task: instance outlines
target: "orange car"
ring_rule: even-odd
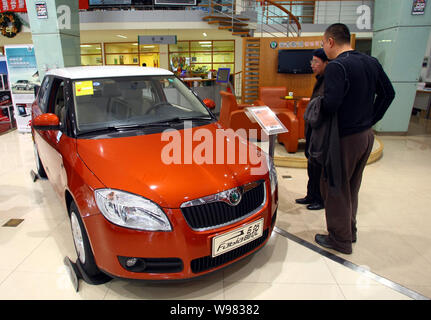
[[[221,127],[216,118],[195,93],[169,71],[163,69],[121,66],[117,67],[82,67],[66,68],[49,71],[45,76],[32,107],[32,132],[38,175],[47,177],[67,208],[77,255],[77,262],[90,278],[105,274],[114,277],[140,279],[183,279],[196,277],[218,269],[247,256],[263,246],[270,236],[275,223],[277,206],[277,178],[274,166],[269,158],[262,164],[251,160],[252,156],[262,155],[260,149]],[[207,137],[206,148],[214,147],[214,160],[217,154],[215,138],[222,131],[226,141],[237,141],[232,150],[224,145],[222,152],[235,152],[238,159],[248,151],[247,161],[227,161],[221,162],[185,160],[203,144],[202,137]],[[180,155],[179,161],[172,161],[169,156]],[[258,172],[259,165],[265,170]]]

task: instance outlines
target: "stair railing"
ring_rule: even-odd
[[[236,22],[243,22],[239,19],[243,12],[255,11],[258,15],[256,19],[251,19],[248,23],[258,25],[259,19],[261,22],[261,34],[267,33],[276,38],[276,33],[286,33],[286,36],[299,36],[301,32],[301,25],[298,19],[290,11],[274,1],[270,0],[255,1],[245,0],[219,0],[217,3],[216,0],[209,0],[208,6],[210,14],[216,14],[222,16],[231,18],[232,31]],[[289,23],[284,24],[279,22],[280,19],[287,19],[287,22],[294,21],[293,25]],[[281,15],[270,7],[272,6],[282,11],[286,15]],[[258,12],[256,6],[261,6],[261,13]],[[263,26],[265,20],[272,23],[267,23]],[[237,12],[241,12],[238,15]]]

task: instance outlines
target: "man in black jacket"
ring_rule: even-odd
[[[324,208],[323,201],[320,190],[320,178],[322,170],[322,166],[316,162],[311,160],[309,155],[308,150],[312,129],[310,125],[306,123],[305,128],[305,136],[306,140],[305,151],[305,155],[308,160],[307,165],[308,180],[307,187],[307,194],[304,198],[296,199],[296,203],[303,204],[307,204],[307,209],[312,210],[319,210]],[[324,73],[326,66],[328,63],[328,59],[323,49],[320,48],[313,51],[313,56],[311,61],[310,61],[313,72],[315,75],[317,80],[314,86],[312,95],[310,100],[318,96],[323,96],[324,92]]]
[[[337,113],[340,140],[341,178],[341,186],[338,192],[331,192],[327,182],[322,176],[321,185],[321,190],[324,201],[328,235],[315,235],[315,241],[322,246],[347,254],[352,253],[352,242],[356,242],[357,231],[356,224],[356,215],[358,203],[358,195],[364,169],[373,146],[374,136],[371,127],[382,118],[395,96],[394,90],[391,83],[377,59],[353,50],[350,44],[350,31],[344,24],[337,23],[328,27],[325,32],[323,42],[323,48],[328,58],[335,61],[329,63],[325,71],[325,83],[324,96],[322,100],[322,112],[329,114]]]

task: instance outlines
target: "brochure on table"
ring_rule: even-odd
[[[16,119],[18,131],[23,132],[30,132],[31,118],[31,105],[34,100],[34,87],[40,84],[33,45],[12,45],[8,46],[5,46],[5,53],[8,71],[9,87],[11,91],[14,108],[15,119]]]

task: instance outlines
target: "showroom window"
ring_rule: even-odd
[[[102,54],[102,45],[99,43],[85,43],[80,45],[81,61],[81,65],[84,66],[103,65]]]
[[[144,62],[145,63],[147,67],[159,67],[160,65],[159,55],[160,51],[159,45],[155,44],[146,44],[144,45],[139,45],[139,52],[140,64],[141,66]]]
[[[159,60],[159,51],[160,53],[159,45],[154,44],[144,45],[138,45],[138,42],[132,43],[124,42],[120,43],[104,43],[105,53],[105,65],[137,65],[141,66],[144,62],[148,67],[158,67],[160,63]]]
[[[105,65],[139,65],[139,52],[138,43],[121,43],[104,43],[105,49]]]
[[[230,68],[232,73],[234,73],[235,51],[235,40],[211,40],[193,41],[187,40],[185,41],[179,41],[174,45],[169,45],[169,56],[170,70],[179,73],[185,71],[189,73],[189,75],[199,76],[207,74],[211,69],[216,71],[220,68]]]

